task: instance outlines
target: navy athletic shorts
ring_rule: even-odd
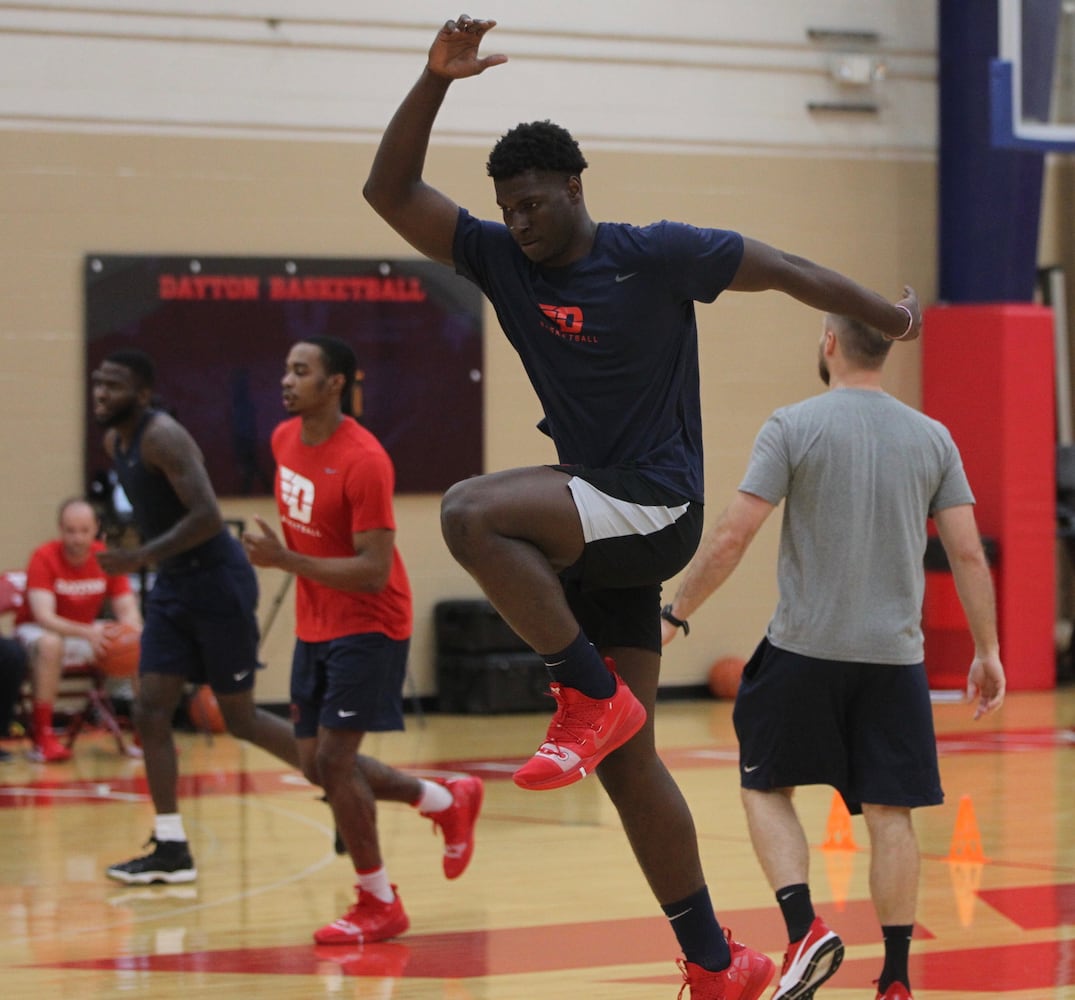
[[[159,573],[147,596],[139,672],[184,676],[193,683],[208,683],[217,694],[232,694],[252,689],[258,667],[259,628],[256,617],[259,584],[252,566],[238,543],[229,539],[213,546],[216,557],[212,561],[192,560]]]
[[[591,469],[571,466],[553,466],[574,477],[569,483],[583,526],[586,548],[578,561],[560,574],[568,602],[587,637],[600,649],[623,646],[661,651],[660,628],[661,585],[688,564],[700,541],[705,506],[655,485],[632,468]]]
[[[840,792],[852,813],[861,813],[861,803],[905,807],[936,805],[943,801],[927,676],[924,665],[886,665],[817,659],[780,649],[763,640],[744,669],[733,712],[733,720],[740,747],[740,786],[760,790],[818,784],[832,786]]]
[[[319,727],[365,732],[403,730],[402,694],[410,640],[394,640],[380,633],[361,633],[315,644],[298,640],[294,648],[291,677],[291,712],[297,738],[315,738]]]

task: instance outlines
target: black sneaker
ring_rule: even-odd
[[[145,846],[154,845],[151,853],[109,867],[106,872],[109,877],[126,884],[149,884],[162,882],[171,884],[192,882],[196,879],[197,873],[187,841],[159,841],[153,835]]]

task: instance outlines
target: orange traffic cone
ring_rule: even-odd
[[[834,791],[826,832],[826,837],[822,846],[822,850],[848,850],[853,851],[858,849],[853,837],[850,814],[842,796],[838,791]]]
[[[980,833],[970,795],[963,794],[960,800],[948,861],[956,862],[975,862],[982,863],[988,860],[984,854]]]

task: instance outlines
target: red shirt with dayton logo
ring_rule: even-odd
[[[354,557],[354,534],[380,529],[396,530],[392,501],[396,476],[391,460],[376,437],[350,417],[343,419],[328,440],[312,447],[301,441],[302,421],[298,416],[279,424],[272,435],[272,449],[277,465],[275,493],[286,543],[291,550],[315,557]],[[296,635],[305,642],[320,642],[355,634],[379,632],[399,641],[410,637],[412,629],[412,601],[408,578],[398,550],[394,550],[392,568],[387,586],[378,593],[345,592],[299,576],[296,580]]]

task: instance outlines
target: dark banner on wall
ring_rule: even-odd
[[[356,352],[360,374],[354,409],[395,460],[398,493],[442,492],[455,482],[483,471],[482,336],[480,291],[444,267],[426,261],[269,258],[118,256],[96,254],[85,260],[86,372],[91,372],[110,351],[133,348],[145,351],[155,361],[160,402],[186,426],[203,450],[212,481],[219,496],[271,495],[273,468],[270,446],[271,431],[283,418],[280,383],[289,346],[303,337],[326,335],[346,340]],[[91,483],[109,464],[87,401],[86,482]]]

